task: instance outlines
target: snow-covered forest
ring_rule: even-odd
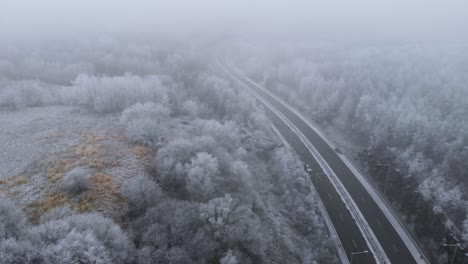
[[[410,212],[400,209],[406,216],[408,222],[417,228],[426,225],[425,232],[434,232],[434,224],[423,217],[417,222],[418,214],[424,215],[416,205],[415,195],[405,196],[403,188],[409,188],[425,199],[435,215],[443,215],[447,225],[454,225],[464,239],[468,239],[467,203],[468,199],[468,88],[468,46],[459,44],[445,45],[380,45],[368,47],[364,45],[289,44],[270,46],[241,43],[233,51],[238,67],[263,85],[300,110],[324,129],[331,127],[339,130],[341,135],[361,146],[367,154],[361,161],[370,174],[380,169],[377,181],[381,184],[385,182],[387,168],[374,167],[379,163],[391,168],[388,192],[392,201],[403,207],[412,203]],[[431,250],[436,250],[438,242],[433,240]]]
[[[18,133],[14,140],[29,141],[18,132],[12,132],[23,113],[40,113],[41,109],[78,113],[71,121],[79,125],[92,116],[100,123],[111,117],[110,128],[118,140],[106,141],[107,134],[100,133],[75,148],[75,153],[66,153],[45,164],[34,160],[25,165],[25,170],[17,171],[9,158],[15,151],[3,154],[5,168],[0,176],[0,263],[293,263],[332,263],[337,261],[316,204],[313,191],[302,163],[276,136],[265,113],[246,92],[235,87],[227,80],[216,75],[210,67],[208,49],[198,42],[161,41],[103,37],[99,39],[36,44],[11,44],[0,47],[0,104],[2,113],[0,137],[11,137],[11,133]],[[55,146],[54,136],[70,133],[65,126],[51,131],[41,127],[52,134],[48,139]],[[7,123],[9,115],[15,115],[14,123]],[[124,148],[129,147],[130,151],[122,154]]]
[[[324,0],[291,1],[283,0],[98,0],[7,0],[0,3],[0,264],[59,264],[63,263],[104,264],[228,264],[441,263],[464,263],[468,261],[468,88],[468,2],[428,0],[354,1]]]

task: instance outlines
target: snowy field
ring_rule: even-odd
[[[116,186],[120,186],[126,177],[140,173],[145,169],[138,161],[138,157],[150,154],[134,146],[130,146],[127,142],[118,119],[120,115],[102,115],[94,114],[84,108],[65,106],[45,106],[20,109],[15,111],[5,110],[0,111],[0,119],[2,123],[0,130],[0,143],[2,147],[0,153],[0,191],[10,197],[23,207],[29,207],[30,213],[34,219],[34,210],[30,208],[34,202],[48,195],[58,192],[59,188],[59,182],[64,174],[76,167],[88,168],[94,172],[109,175],[108,180],[112,181]],[[80,201],[69,201],[73,205],[79,206]],[[110,205],[99,203],[98,206],[106,207]],[[114,210],[102,210],[111,213]]]
[[[72,145],[77,143],[79,133],[92,129],[97,129],[102,119],[82,112],[87,112],[78,108],[58,106],[47,106],[41,107],[25,108],[18,111],[12,111],[6,110],[0,111],[0,119],[2,123],[0,127],[0,144],[2,147],[0,153],[0,178],[5,179],[12,176],[17,176],[34,167],[36,163],[47,158],[47,157],[63,151]]]

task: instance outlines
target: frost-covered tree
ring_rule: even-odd
[[[263,246],[263,243],[260,231],[260,220],[253,212],[251,206],[241,203],[230,195],[226,194],[225,196],[212,199],[205,204],[201,205],[200,210],[200,215],[207,223],[210,228],[213,235],[217,240],[223,242],[227,247],[242,244],[255,254],[260,254]]]
[[[89,214],[80,214],[71,216],[56,220],[52,220],[43,224],[30,228],[30,239],[34,244],[45,248],[45,252],[49,251],[54,252],[62,252],[64,257],[71,257],[67,260],[73,260],[73,254],[78,254],[78,257],[87,257],[81,252],[75,252],[76,249],[80,248],[84,251],[83,243],[89,243],[90,249],[89,256],[91,260],[102,261],[109,259],[114,263],[126,263],[132,258],[134,249],[127,236],[118,225],[117,225],[110,219],[106,218],[99,214],[95,213]],[[100,249],[106,248],[105,252]],[[70,244],[64,243],[68,240]]]
[[[167,132],[167,124],[164,123],[170,117],[170,110],[162,104],[156,104],[152,102],[144,103],[145,104],[138,103],[123,111],[121,118],[121,123],[125,126],[127,135],[132,141],[144,143],[150,145],[158,142],[164,137]]]
[[[213,157],[209,154],[205,152],[200,152],[192,159],[190,163],[184,165],[187,172],[187,189],[192,196],[197,198],[210,197],[214,192],[216,188],[216,183],[219,172],[219,165],[217,159]]]
[[[94,111],[101,112],[110,112],[122,110],[136,103],[152,102],[167,105],[169,99],[168,94],[168,88],[157,75],[143,77],[127,74],[121,76],[111,77],[106,76],[102,77],[91,76],[82,74],[74,82],[74,87],[82,97],[81,101],[91,106]],[[74,96],[78,95],[75,92]]]
[[[0,238],[0,258],[1,262],[6,264],[27,263],[45,263],[44,253],[29,241],[19,240],[12,238],[4,239],[6,238]]]
[[[162,187],[166,189],[176,189],[186,185],[185,177],[186,179],[186,173],[183,164],[187,163],[199,152],[207,152],[209,153],[216,149],[216,142],[212,137],[206,136],[197,136],[191,139],[178,138],[171,141],[157,151],[156,156],[156,166],[160,174]]]
[[[121,190],[122,195],[126,198],[128,203],[130,214],[135,215],[143,214],[145,210],[153,206],[159,202],[163,197],[162,191],[156,183],[148,177],[143,175],[138,175],[131,178],[126,183],[122,185]]]
[[[304,114],[324,128],[341,132],[331,136],[345,135],[341,140],[352,140],[363,147],[372,158],[390,160],[396,163],[391,169],[398,176],[390,178],[387,193],[394,202],[401,203],[398,207],[408,211],[407,219],[411,222],[415,218],[415,207],[432,209],[434,220],[441,215],[452,220],[460,229],[467,211],[466,202],[468,155],[467,145],[468,139],[466,116],[468,112],[466,86],[467,78],[465,65],[467,64],[466,45],[418,45],[375,47],[357,46],[353,47],[333,46],[325,47],[312,44],[305,48],[295,45],[293,49],[286,44],[262,48],[240,45],[240,54],[234,52],[230,58],[248,75],[294,106]],[[404,200],[398,195],[407,191],[409,197],[422,195],[426,201]],[[410,224],[423,226],[431,221]],[[372,170],[376,160],[368,160]],[[423,208],[416,214],[427,215]],[[403,186],[412,188],[400,192]],[[296,203],[293,198],[289,203]],[[423,240],[428,240],[425,234]]]
[[[18,238],[23,236],[26,230],[28,223],[26,216],[22,210],[16,207],[16,205],[9,199],[1,195],[0,196],[0,238],[6,239],[9,238]]]
[[[231,250],[229,250],[226,254],[220,261],[221,264],[237,264],[238,262],[236,256],[234,255],[233,254]]]
[[[172,247],[176,246],[183,247],[191,243],[192,238],[197,234],[197,230],[200,225],[198,207],[195,203],[184,201],[180,201],[169,198],[162,201],[155,206],[148,209],[142,217],[133,223],[134,236],[140,245],[141,249],[138,254],[139,258],[146,259],[149,261],[150,256],[161,256],[165,257],[166,252]]]
[[[96,238],[92,231],[86,230],[82,233],[73,230],[55,244],[46,248],[45,253],[48,263],[68,263],[99,264],[107,264],[114,263],[104,244]]]
[[[57,220],[72,216],[74,213],[70,207],[68,206],[64,206],[62,207],[54,208],[47,213],[41,216],[39,222],[42,224],[46,223],[53,220]]]
[[[38,223],[30,224],[26,216],[11,203],[0,200],[0,224],[0,259],[8,263],[243,263],[302,263],[304,252],[312,251],[311,260],[319,255],[314,239],[323,240],[319,233],[324,227],[306,217],[316,217],[313,206],[305,202],[308,193],[301,188],[301,164],[296,156],[289,153],[275,154],[278,145],[272,135],[271,124],[265,112],[251,95],[229,80],[209,70],[211,49],[204,44],[180,44],[157,42],[99,37],[90,41],[85,40],[74,43],[56,43],[44,46],[0,48],[0,106],[24,107],[54,104],[73,105],[74,113],[89,114],[81,108],[91,109],[92,115],[112,117],[122,111],[120,120],[130,143],[144,144],[153,150],[147,171],[125,176],[122,181],[115,181],[119,186],[116,196],[124,209],[113,220],[95,212],[76,213],[74,203],[88,195],[73,197],[87,190],[90,171],[81,167],[69,171],[57,185],[70,197],[70,205],[53,209],[41,217]],[[296,73],[285,65],[277,72],[290,83],[296,83]],[[297,232],[298,222],[309,224],[310,229],[318,232]],[[342,99],[338,96],[325,103],[336,110]],[[333,83],[322,78],[314,86]],[[283,196],[269,191],[283,189]]]
[[[288,215],[296,228],[305,235],[309,235],[317,231],[316,235],[319,236],[321,231],[315,227],[323,225],[314,207],[311,190],[310,181],[306,172],[304,171],[302,162],[296,158],[294,156],[291,152],[284,148],[280,148],[274,152],[271,159],[273,172],[278,182],[279,192],[281,195],[284,206],[289,211],[289,215]]]

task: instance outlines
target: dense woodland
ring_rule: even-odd
[[[150,149],[153,156],[145,171],[118,187],[126,209],[111,216],[92,211],[81,213],[66,206],[54,209],[34,221],[6,195],[1,195],[0,258],[5,263],[185,263],[332,263],[337,261],[317,208],[309,180],[298,157],[278,140],[265,113],[247,93],[219,74],[212,63],[214,47],[198,40],[183,44],[176,41],[101,37],[93,39],[28,44],[22,43],[1,44],[0,53],[0,111],[21,111],[26,108],[56,105],[79,107],[90,110],[94,115],[119,115],[119,125],[124,131],[129,144],[143,145]],[[461,239],[468,240],[467,200],[468,134],[467,48],[463,46],[392,46],[376,48],[338,47],[323,45],[279,45],[268,48],[242,43],[230,51],[229,59],[251,77],[299,109],[319,125],[337,128],[367,150],[358,156],[381,189],[387,172],[381,163],[390,164],[388,197],[434,259],[442,263],[449,253],[440,249],[439,245],[448,230]],[[70,197],[80,197],[88,191],[93,168],[77,167],[67,172],[56,187]]]
[[[80,213],[66,205],[52,210],[34,221],[8,197],[0,196],[0,263],[236,263],[333,263],[337,261],[314,199],[314,194],[301,161],[277,139],[264,112],[251,97],[211,71],[208,49],[202,47],[203,43],[184,44],[143,39],[138,41],[124,39],[99,38],[65,42],[3,45],[0,49],[0,105],[3,111],[21,111],[25,108],[49,105],[67,105],[89,109],[96,115],[120,115],[120,123],[130,144],[144,145],[154,153],[144,173],[129,176],[129,181],[118,187],[126,209],[113,214],[112,218],[93,211]],[[56,185],[68,197],[78,197],[87,191],[92,168],[78,167],[70,170]]]
[[[455,232],[468,241],[467,199],[468,191],[468,88],[468,66],[467,47],[462,45],[425,46],[421,45],[364,47],[357,45],[342,46],[310,44],[278,45],[274,47],[242,43],[232,52],[239,68],[285,100],[297,107],[311,119],[324,127],[332,126],[340,130],[351,139],[366,148],[363,163],[368,166],[369,174],[375,174],[379,183],[384,183],[387,168],[375,166],[380,163],[390,164],[391,175],[389,191],[390,201],[399,203],[400,210],[408,217],[407,222],[415,227],[427,241],[423,241],[436,254],[441,240],[430,241],[431,233],[435,233],[436,225],[455,225]],[[432,220],[425,210],[429,207],[439,220]],[[421,202],[418,197],[424,197],[426,204]],[[446,234],[438,234],[440,239]]]

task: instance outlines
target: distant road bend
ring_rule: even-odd
[[[249,90],[265,107],[279,131],[304,162],[312,168],[311,179],[320,197],[327,214],[333,225],[332,230],[338,237],[337,245],[343,254],[339,254],[342,262],[363,263],[373,263],[418,264],[429,263],[416,243],[387,205],[365,178],[346,156],[336,152],[336,148],[314,125],[309,122],[299,113],[280,99],[242,74],[240,70],[224,62],[217,60],[218,66],[221,70],[242,87]]]

